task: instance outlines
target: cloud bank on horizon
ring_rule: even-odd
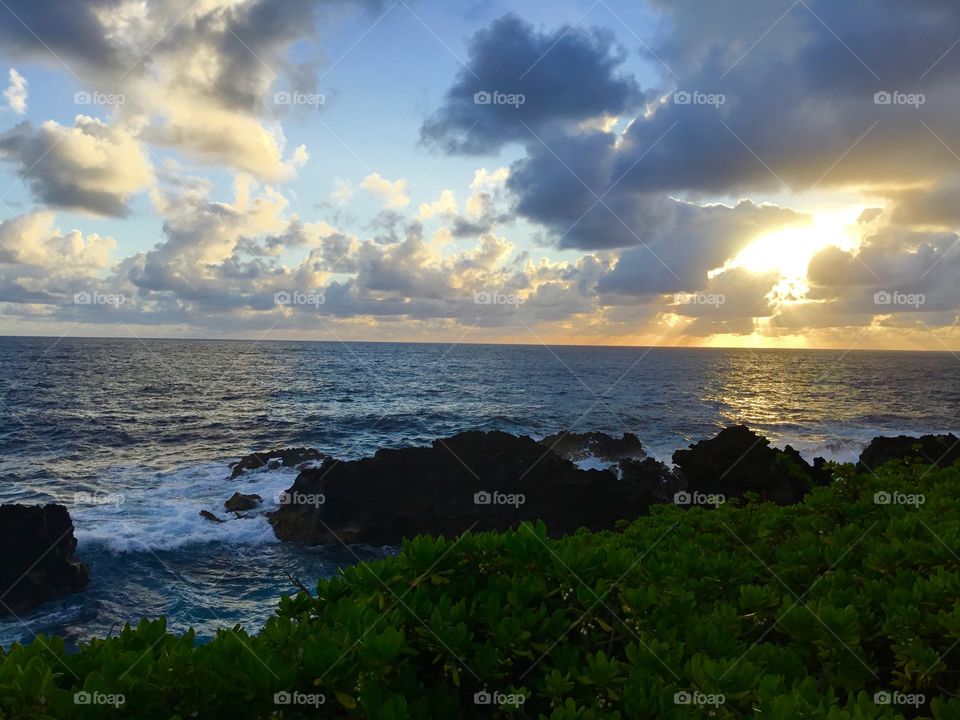
[[[464,12],[422,0],[74,0],[67,15],[46,1],[7,0],[0,12],[0,71],[6,70],[0,109],[0,332],[406,340],[960,348],[960,204],[960,46],[960,6],[947,0],[761,1],[648,0],[641,17],[612,1],[578,5],[568,21],[539,16],[541,9],[491,0]]]

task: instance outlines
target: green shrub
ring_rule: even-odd
[[[960,718],[960,557],[960,471],[893,462],[869,477],[854,475],[852,466],[833,466],[835,480],[795,506],[727,503],[714,510],[665,506],[615,532],[587,533],[550,541],[542,524],[504,533],[469,534],[456,540],[416,537],[394,558],[345,569],[340,576],[319,582],[315,598],[304,593],[281,600],[278,611],[257,636],[236,627],[199,646],[192,635],[168,635],[163,619],[125,628],[117,637],[85,643],[77,653],[67,653],[61,640],[43,637],[0,655],[0,716],[7,718],[269,718],[331,717],[385,720],[488,717],[549,719],[741,717],[859,719],[903,717]],[[77,692],[99,701],[124,699],[116,706],[75,703]],[[875,493],[923,494],[923,504],[902,505],[913,498]]]

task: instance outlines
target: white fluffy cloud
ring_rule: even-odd
[[[14,112],[21,115],[26,113],[27,107],[28,81],[14,68],[9,69],[9,84],[4,94],[8,107]]]
[[[407,184],[406,180],[402,179],[391,181],[384,178],[378,173],[371,173],[361,182],[360,187],[366,190],[373,196],[382,201],[385,209],[399,209],[407,206],[410,202],[410,197],[406,194]]]
[[[36,128],[27,121],[0,135],[0,156],[14,163],[35,194],[49,205],[108,215],[122,216],[128,212],[128,203],[132,195],[150,186],[153,176],[151,165],[134,132],[129,128],[118,125],[109,125],[97,119],[78,114],[72,127],[63,126],[51,120]]]

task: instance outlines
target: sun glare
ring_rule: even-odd
[[[778,272],[783,279],[798,280],[805,278],[808,265],[815,254],[826,247],[835,246],[845,250],[855,249],[860,242],[853,231],[853,225],[863,208],[852,208],[847,210],[815,214],[812,225],[785,228],[760,236],[724,266],[712,274],[717,274],[735,268],[742,268],[755,273]]]

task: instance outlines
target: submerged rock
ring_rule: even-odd
[[[243,494],[236,491],[229,499],[224,502],[224,506],[227,511],[236,512],[240,512],[253,509],[262,503],[262,497],[256,494]]]
[[[912,459],[922,463],[935,465],[941,467],[947,467],[960,460],[960,439],[951,433],[946,435],[925,435],[918,437],[900,435],[895,437],[878,436],[873,439],[860,455],[856,468],[859,473],[872,472],[888,461],[896,459]]]
[[[232,470],[230,480],[235,479],[247,470],[255,470],[265,467],[275,468],[297,466],[309,461],[321,461],[327,456],[314,448],[288,448],[267,452],[259,452],[248,455],[230,466]]]
[[[747,492],[758,492],[762,499],[784,504],[799,502],[812,486],[830,481],[821,460],[812,466],[805,461],[796,450],[788,446],[783,450],[771,448],[769,440],[743,425],[736,425],[724,429],[713,438],[701,441],[673,453],[673,460],[688,491],[731,497],[741,497]]]
[[[593,529],[611,528],[619,519],[632,519],[645,513],[649,505],[660,500],[662,481],[671,474],[663,463],[648,464],[631,480],[620,480],[610,470],[582,470],[530,438],[495,432],[466,432],[433,442],[431,447],[379,450],[373,457],[355,461],[326,461],[322,467],[304,469],[281,499],[281,507],[268,516],[278,539],[309,544],[360,543],[379,545],[394,544],[418,534],[454,536],[466,531],[505,530],[527,520],[543,520],[552,535],[568,534],[582,527]]]
[[[540,443],[559,456],[572,461],[583,460],[591,456],[603,461],[616,461],[625,459],[640,460],[646,457],[638,437],[632,433],[625,433],[619,439],[600,432],[577,433],[565,431],[544,437]]]
[[[41,603],[82,589],[90,581],[87,567],[75,558],[76,545],[73,523],[65,506],[50,504],[45,506],[0,505],[0,547],[2,551],[0,562],[0,615],[19,614]]]

